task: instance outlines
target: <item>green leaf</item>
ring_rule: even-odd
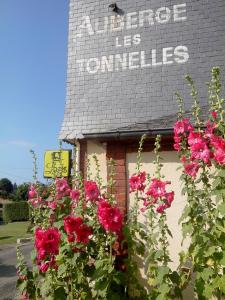
[[[161,284],[163,281],[165,275],[169,274],[170,270],[168,267],[167,267],[161,266],[163,267],[159,267],[158,271],[158,275],[156,280],[157,282],[157,284]]]
[[[219,212],[223,215],[225,215],[225,203],[222,203],[222,204],[218,206],[218,208]]]
[[[212,256],[216,251],[217,253],[217,247],[216,246],[212,246],[208,248],[206,252],[205,250],[204,257],[208,257]]]
[[[66,275],[67,271],[67,268],[65,264],[61,264],[58,269],[58,276],[61,277],[66,277],[67,273]]]
[[[208,280],[210,277],[211,276],[213,275],[213,269],[211,268],[204,268],[204,269],[200,274],[201,278],[205,281],[209,281]]]

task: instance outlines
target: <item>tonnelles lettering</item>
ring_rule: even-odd
[[[181,64],[185,64],[189,59],[188,47],[184,46],[178,46],[176,47],[169,47],[161,49],[162,50],[153,49],[149,51],[139,51],[127,53],[118,54],[112,54],[107,56],[103,56],[99,58],[80,59],[76,61],[76,67],[78,68],[78,72],[81,73],[86,72],[90,74],[102,73],[118,71],[133,70],[141,68],[152,68],[159,67],[164,65]]]

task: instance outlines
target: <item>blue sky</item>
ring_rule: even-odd
[[[48,149],[58,149],[58,135],[63,118],[66,90],[67,41],[69,0],[0,0],[0,7],[0,178],[6,177],[15,182],[19,183],[32,180],[32,161],[29,149],[34,149],[38,157],[39,178],[43,181],[43,163],[44,151]]]

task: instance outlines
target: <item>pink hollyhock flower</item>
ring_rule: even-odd
[[[170,184],[170,182],[164,182],[158,179],[152,179],[149,189],[146,194],[153,197],[153,198],[157,199],[157,198],[165,196],[166,193],[166,189],[165,188],[167,184]]]
[[[157,212],[161,214],[163,214],[166,208],[167,207],[163,204],[160,204],[156,209]]]
[[[37,196],[37,192],[34,185],[31,185],[31,186],[28,193],[28,198],[31,199],[35,198]]]
[[[77,188],[76,190],[71,190],[70,195],[71,199],[75,201],[78,201],[80,196],[80,192]]]
[[[76,232],[83,222],[82,218],[78,217],[68,216],[64,218],[64,228],[67,234],[69,234],[69,235],[74,233],[75,232]]]
[[[221,165],[225,164],[225,149],[221,148],[219,148],[215,150],[214,154],[214,158],[217,163]]]
[[[103,200],[100,200],[98,204],[98,218],[100,223],[104,228],[107,231],[118,233],[120,230],[121,232],[122,226],[123,218],[121,213],[119,209],[110,205],[107,201]]]
[[[204,143],[205,142],[200,132],[190,132],[189,136],[188,137],[188,144],[191,146],[195,144],[202,143]]]
[[[70,192],[71,190],[68,184],[66,179],[64,178],[58,178],[55,180],[56,188],[56,198],[57,200],[61,200],[62,198],[70,195]]]
[[[207,145],[205,142],[194,143],[190,148],[191,152],[191,160],[201,160],[208,164],[210,161],[211,156],[212,158],[212,154]]]
[[[137,175],[132,175],[129,180],[130,188],[130,192],[137,191],[137,190],[142,191],[146,188],[145,187],[144,183],[146,179],[146,172],[141,172]]]
[[[220,148],[225,149],[225,141],[222,137],[214,135],[212,135],[210,141],[211,147],[212,145],[215,149]]]
[[[55,210],[57,206],[57,203],[54,201],[48,201],[48,206],[53,210]]]
[[[174,200],[174,192],[172,191],[173,192],[169,192],[165,194],[165,204],[166,208],[172,207],[171,206],[171,205]]]
[[[45,273],[46,273],[50,266],[50,264],[49,263],[46,263],[42,264],[39,268],[40,272]]]
[[[181,147],[179,143],[176,143],[173,145],[174,149],[175,150],[179,152],[181,151]]]
[[[76,231],[76,241],[80,243],[87,244],[88,244],[90,235],[94,234],[93,233],[93,232],[92,228],[86,225],[87,224],[84,224],[80,225]]]
[[[21,296],[21,300],[29,300],[29,296],[27,292],[23,292]]]
[[[198,163],[194,162],[189,164],[188,164],[184,166],[185,168],[184,172],[190,176],[194,178],[196,178],[197,172],[198,174],[199,167],[200,167]]]
[[[97,186],[96,182],[92,181],[85,181],[84,183],[84,187],[85,193],[87,200],[93,201],[97,200],[100,194],[99,190]]]
[[[184,134],[193,130],[193,126],[191,124],[189,119],[187,118],[184,119],[180,121],[177,121],[174,125],[174,132],[175,136],[181,135],[185,135]]]

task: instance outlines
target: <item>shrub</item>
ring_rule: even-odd
[[[19,201],[21,202],[8,203],[4,205],[3,210],[3,219],[5,223],[7,223],[15,221],[24,221],[29,220],[29,210],[28,203],[25,201]]]

